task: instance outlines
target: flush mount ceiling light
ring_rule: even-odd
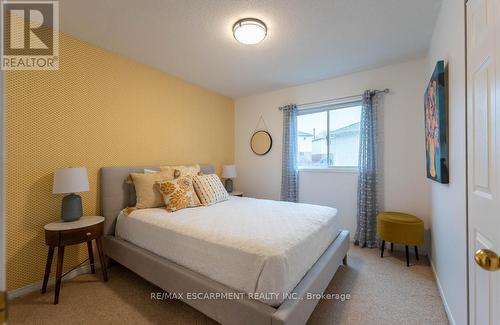
[[[267,27],[264,22],[258,19],[252,18],[245,18],[237,21],[233,26],[233,35],[235,39],[241,43],[246,44],[255,44],[259,43],[266,37],[267,33]]]

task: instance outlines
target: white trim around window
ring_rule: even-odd
[[[361,95],[355,96],[346,97],[339,99],[320,101],[312,103],[304,104],[297,105],[298,115],[315,113],[328,110],[337,109],[353,106],[355,106],[358,102],[360,106],[362,102],[362,96]]]
[[[362,105],[362,101],[361,101],[355,100],[357,101],[353,101],[342,103],[331,105],[320,106],[308,108],[303,108],[298,110],[298,116],[311,114],[318,113],[326,111],[332,111],[356,106],[360,106]]]
[[[299,167],[298,170],[300,174],[300,172],[313,173],[346,173],[357,174],[358,172],[358,167],[350,166],[332,166],[330,167]]]

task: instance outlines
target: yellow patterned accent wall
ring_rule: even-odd
[[[7,71],[6,76],[6,208],[7,248],[7,290],[19,288],[42,280],[47,251],[44,241],[44,224],[60,219],[61,195],[52,195],[52,173],[55,168],[69,166],[83,166],[88,168],[90,191],[82,194],[85,215],[96,215],[100,212],[98,171],[102,166],[180,163],[212,163],[219,171],[223,164],[234,162],[234,103],[231,99],[162,73],[154,69],[61,33],[60,42],[60,71]],[[86,248],[82,245],[68,248],[65,252],[65,271],[70,269],[87,258]]]

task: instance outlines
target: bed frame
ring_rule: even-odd
[[[184,293],[182,301],[222,324],[305,324],[320,299],[305,299],[308,293],[322,294],[325,290],[341,263],[346,264],[349,245],[349,232],[343,229],[336,238],[294,289],[290,296],[294,299],[286,299],[280,306],[275,308],[254,299],[239,299],[199,300],[185,299],[188,293],[226,294],[239,292],[220,283],[210,279],[140,247],[115,237],[114,232],[117,216],[123,208],[129,206],[129,199],[133,194],[133,187],[125,183],[127,176],[132,172],[142,172],[145,168],[158,170],[157,166],[139,166],[135,167],[106,167],[101,169],[101,199],[102,213],[105,218],[105,227],[104,250],[106,255],[134,272],[143,278],[170,293]],[[203,173],[214,173],[214,168],[209,165],[200,165]]]

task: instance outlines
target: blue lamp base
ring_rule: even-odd
[[[234,192],[233,191],[233,183],[232,179],[229,179],[229,178],[225,180],[225,187],[228,193]]]
[[[62,216],[63,221],[68,222],[79,220],[83,214],[82,207],[82,201],[80,196],[73,193],[64,197],[62,201],[61,218]]]

